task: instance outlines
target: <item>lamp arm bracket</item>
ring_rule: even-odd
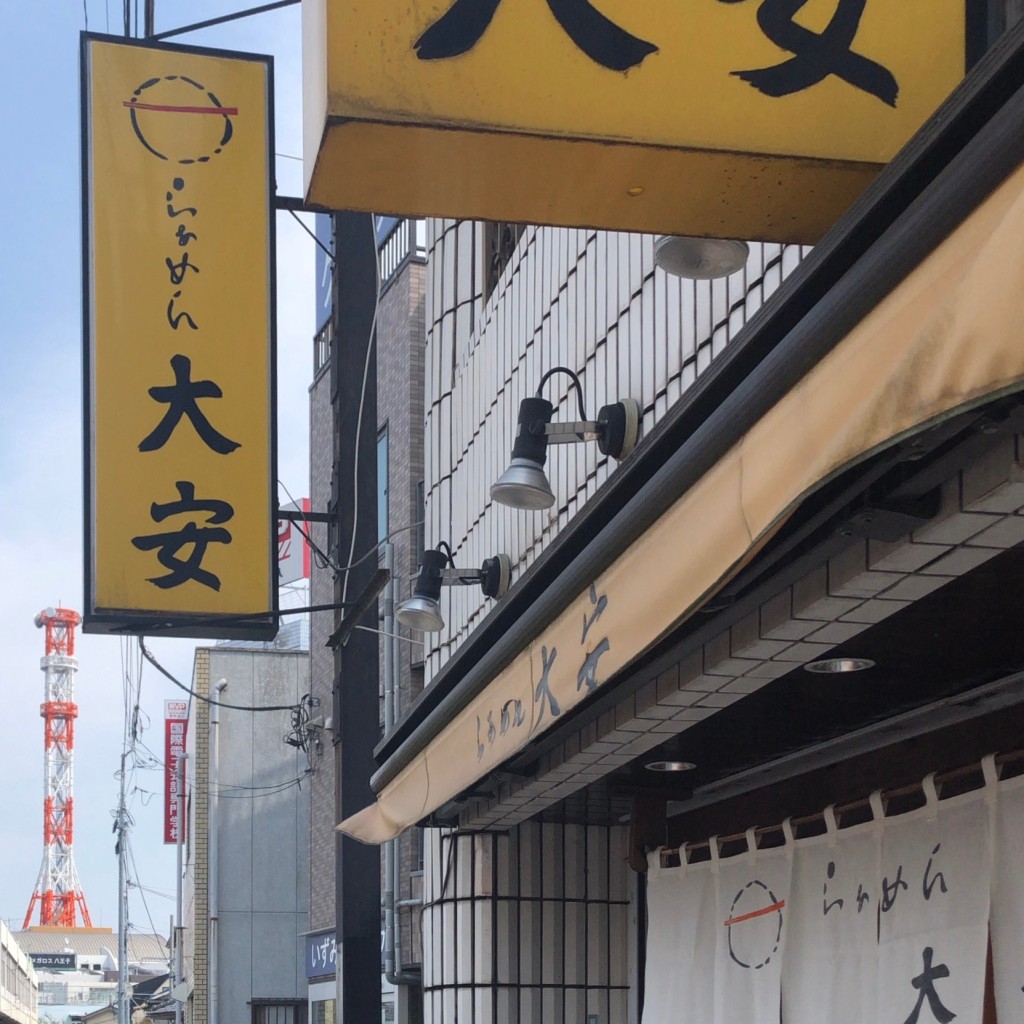
[[[443,585],[453,586],[462,585],[477,585],[481,582],[482,575],[480,570],[449,567],[442,571],[441,578]]]
[[[549,444],[566,444],[599,439],[603,429],[601,424],[597,421],[583,420],[585,421],[576,421],[549,423],[545,425],[544,434]]]

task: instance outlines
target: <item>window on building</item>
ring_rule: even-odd
[[[312,1019],[310,1024],[336,1024],[336,1000],[330,999],[328,1000],[314,1001],[312,1004]]]
[[[251,1005],[252,1015],[252,1024],[306,1024],[307,1012],[307,1005],[305,1001],[293,1000],[253,1000]]]
[[[488,299],[495,289],[503,271],[510,261],[525,227],[525,225],[507,222],[487,222],[484,226],[484,299]]]
[[[377,449],[377,503],[378,525],[378,539],[381,543],[386,540],[389,532],[389,507],[388,503],[389,483],[388,429],[386,425],[378,434]]]

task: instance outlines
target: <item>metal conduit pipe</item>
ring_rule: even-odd
[[[395,900],[399,879],[399,839],[385,844],[385,883],[381,901],[385,916],[384,955],[385,978],[391,985],[420,985],[422,980],[418,973],[402,971],[400,961],[400,939],[398,933],[397,911],[399,907],[421,905],[421,900]],[[398,664],[395,610],[398,598],[398,581],[395,575],[394,544],[386,541],[384,547],[384,567],[389,571],[390,581],[385,592],[383,615],[384,653],[383,675],[384,705],[384,736],[390,735],[398,716],[399,690],[397,675]]]

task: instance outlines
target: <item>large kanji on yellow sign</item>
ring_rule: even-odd
[[[965,0],[304,0],[307,197],[323,205],[391,213],[424,214],[813,242],[930,115],[964,75]]]

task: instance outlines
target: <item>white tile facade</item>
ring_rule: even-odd
[[[801,247],[753,244],[746,269],[723,282],[687,282],[668,276],[653,265],[653,237],[569,229],[527,228],[491,295],[484,296],[484,229],[470,222],[428,221],[427,234],[425,433],[425,546],[450,542],[458,567],[474,567],[500,551],[511,556],[515,581],[617,467],[592,444],[552,447],[546,468],[558,501],[549,512],[518,512],[490,502],[489,487],[508,464],[520,400],[534,394],[544,371],[564,365],[582,380],[588,418],[603,405],[629,397],[642,406],[642,431],[648,431],[687,390],[806,253]],[[469,808],[477,827],[502,829],[501,834],[453,836],[427,830],[422,929],[424,1020],[439,1022],[624,1022],[636,1020],[636,886],[625,864],[625,830],[528,822],[527,802],[538,796],[532,783],[505,786],[498,798]],[[665,738],[663,729],[678,731],[763,684],[762,676],[719,675],[735,660],[726,635],[723,660],[696,674],[684,701],[681,687],[617,717],[600,736],[576,737],[573,754],[551,762],[544,783],[549,804]],[[435,676],[490,608],[477,587],[457,587],[442,593],[445,630],[426,637],[426,681]],[[544,396],[556,404],[555,420],[575,420],[578,408],[561,374],[546,386]],[[754,656],[782,656],[792,643],[761,636],[755,628],[752,649],[739,652],[744,669],[759,665]]]
[[[600,455],[595,443],[552,447],[546,468],[558,501],[546,512],[519,512],[491,503],[488,489],[507,464],[513,442],[519,402],[534,393],[545,370],[566,365],[582,378],[588,416],[594,417],[601,406],[629,396],[642,406],[642,431],[650,430],[799,262],[806,248],[753,243],[746,269],[724,281],[694,282],[672,278],[653,266],[653,236],[572,229],[526,228],[492,295],[484,298],[483,226],[471,222],[427,221],[428,280],[426,317],[427,345],[425,416],[426,544],[449,541],[459,566],[475,567],[499,551],[511,556],[514,581],[616,468],[616,462]],[[446,629],[428,637],[427,680],[436,674],[489,609],[478,588],[453,588],[443,595]],[[556,405],[555,420],[578,418],[567,376],[558,375],[545,387],[545,396]]]
[[[505,781],[495,798],[477,801],[463,813],[460,824],[469,828],[508,828],[528,819],[675,735],[806,662],[827,656],[835,647],[918,599],[1024,540],[1024,437],[1008,436],[986,456],[944,484],[940,511],[922,528],[894,543],[856,538],[838,555],[768,600],[756,610],[641,687],[541,759],[535,779]]]

